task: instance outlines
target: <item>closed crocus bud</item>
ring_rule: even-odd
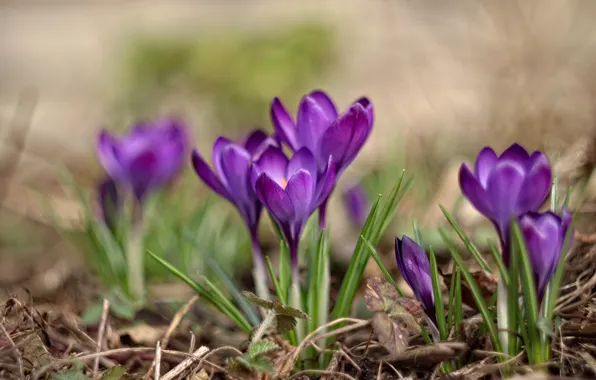
[[[98,194],[101,218],[108,228],[113,232],[115,231],[116,222],[120,209],[122,200],[118,193],[117,185],[110,177],[100,182]]]
[[[563,208],[562,212],[560,216],[552,212],[540,213],[531,212],[524,215],[520,218],[520,226],[527,248],[530,261],[534,275],[534,280],[536,285],[539,302],[543,298],[546,288],[556,269],[571,222],[571,214],[567,208]],[[571,246],[573,235],[571,231],[569,239],[568,247]]]
[[[100,133],[97,146],[97,152],[99,160],[107,173],[119,187],[131,189],[140,201],[144,200],[147,194],[153,190],[165,186],[176,177],[183,167],[189,143],[188,131],[181,121],[176,119],[163,119],[153,123],[140,123],[134,126],[128,135],[121,138],[116,138],[105,130]]]
[[[425,313],[430,320],[437,326],[432,279],[430,271],[430,262],[424,250],[414,241],[407,236],[403,236],[402,239],[396,238],[395,243],[395,252],[398,267],[404,279],[412,290],[416,299],[420,302]]]
[[[479,153],[473,171],[466,163],[461,166],[459,174],[459,181],[462,192],[465,196],[477,210],[493,222],[499,233],[503,247],[503,258],[507,265],[509,261],[509,250],[506,245],[508,239],[509,227],[512,218],[516,218],[530,211],[537,211],[546,199],[550,191],[552,177],[550,164],[546,156],[541,152],[536,151],[530,155],[523,147],[517,144],[513,144],[499,156],[491,148],[486,147]]]
[[[317,163],[319,172],[325,170],[330,156],[334,157],[333,161],[337,169],[337,179],[355,158],[368,138],[373,127],[374,112],[372,103],[366,98],[360,98],[351,105],[343,113],[339,114],[333,101],[324,91],[316,90],[303,97],[299,105],[296,122],[278,98],[274,98],[271,108],[271,118],[277,135],[295,152],[304,147],[308,148],[314,156]]]
[[[289,160],[279,147],[269,146],[252,165],[252,179],[257,196],[280,227],[289,245],[293,269],[297,274],[298,266],[298,243],[304,226],[311,215],[329,195],[335,183],[335,165],[330,157],[326,170],[319,176],[316,159],[308,148],[302,148]]]
[[[346,189],[343,193],[343,201],[352,222],[356,227],[362,228],[364,225],[370,211],[371,206],[370,201],[364,189],[359,183]]]

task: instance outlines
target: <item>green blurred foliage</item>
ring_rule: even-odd
[[[257,32],[235,31],[216,34],[207,33],[193,38],[165,38],[145,37],[136,39],[128,52],[125,64],[125,103],[136,116],[149,116],[167,92],[183,93],[194,98],[207,99],[215,120],[227,128],[239,129],[265,124],[268,119],[268,109],[273,96],[279,96],[290,104],[295,104],[304,93],[308,92],[335,63],[334,34],[330,28],[317,24],[307,24]]]

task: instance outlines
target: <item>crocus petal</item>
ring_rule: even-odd
[[[532,154],[528,165],[526,177],[520,193],[520,197],[518,201],[518,209],[520,213],[537,210],[544,202],[548,196],[552,185],[552,176],[550,164],[547,157],[542,153],[536,152]]]
[[[342,198],[346,209],[354,225],[361,227],[364,225],[370,210],[370,201],[362,186],[358,184],[355,184],[344,191]]]
[[[273,99],[271,107],[271,115],[272,123],[276,133],[280,138],[284,142],[294,150],[296,150],[300,148],[297,135],[296,125],[293,119],[280,100],[277,97]]]
[[[336,119],[336,113],[329,109],[329,106],[324,99],[321,104],[317,99],[309,94],[301,100],[297,117],[297,123],[298,135],[301,145],[308,148],[312,151],[316,151],[318,141],[323,134]],[[317,98],[324,98],[321,94]]]
[[[328,95],[324,91],[320,90],[315,90],[308,95],[317,102],[321,110],[326,116],[327,120],[328,119],[334,120],[338,116],[338,112],[336,107],[334,103]]]
[[[233,142],[228,139],[224,137],[220,136],[216,140],[213,146],[212,155],[212,161],[215,171],[218,175],[223,185],[227,187],[226,178],[222,174],[223,172],[221,164],[221,153],[224,148],[233,143]]]
[[[365,97],[361,97],[354,103],[359,103],[366,110],[368,117],[370,127],[373,127],[372,126],[374,122],[374,108],[372,103],[369,99]]]
[[[120,155],[118,149],[118,144],[115,138],[105,130],[100,132],[97,144],[97,152],[100,163],[109,176],[115,179],[121,179],[125,175],[124,170],[120,161]]]
[[[480,152],[476,160],[475,169],[475,174],[482,187],[485,188],[487,187],[488,178],[491,172],[494,168],[496,164],[498,159],[496,154],[493,149],[489,147],[484,147]]]
[[[171,120],[165,125],[164,136],[156,144],[161,151],[159,163],[160,167],[159,180],[160,184],[168,183],[174,178],[183,167],[184,162],[186,159],[186,153],[188,149],[189,141],[187,130],[181,123],[176,120]]]
[[[286,181],[287,168],[289,161],[285,154],[278,148],[270,146],[264,151],[253,165],[256,171],[257,176],[263,173],[267,173],[269,177],[281,186],[285,186],[284,181]]]
[[[526,244],[530,260],[536,283],[539,299],[541,299],[547,286],[559,257],[562,244],[560,240],[561,219],[552,212],[541,214],[531,212],[523,216],[520,220],[520,225]]]
[[[263,142],[269,137],[267,133],[260,129],[252,131],[245,140],[243,144],[245,148],[251,155],[256,155],[257,151]]]
[[[362,117],[364,113],[358,112],[358,116],[354,123],[354,130],[352,138],[343,161],[341,164],[342,168],[342,173],[347,166],[351,164],[364,144],[367,140],[372,130],[372,124],[368,123],[369,124],[365,123],[365,119]],[[365,108],[365,112],[368,120],[368,113]],[[357,108],[360,108],[360,104],[358,104]],[[370,108],[372,111],[372,104]]]
[[[287,178],[291,177],[295,173],[299,170],[302,169],[306,170],[316,181],[317,175],[317,163],[315,158],[309,149],[305,148],[300,148],[292,157],[289,162],[287,169]]]
[[[268,174],[264,173],[257,178],[255,187],[257,196],[259,199],[277,221],[281,224],[287,224],[287,222],[294,219],[294,208],[291,200],[284,189],[277,184]]]
[[[148,150],[138,155],[129,165],[128,171],[132,184],[134,192],[138,199],[142,200],[155,179],[157,170],[159,165],[159,159],[154,151]]]
[[[203,181],[208,186],[214,191],[221,196],[229,200],[231,199],[230,195],[216,174],[212,170],[207,163],[195,148],[192,153],[192,164],[194,169],[197,174]]]
[[[301,225],[305,223],[312,211],[311,206],[315,190],[315,185],[314,180],[309,172],[303,169],[300,169],[288,180],[286,192],[293,205],[295,214],[296,222]]]
[[[222,150],[220,158],[221,160],[222,171],[221,175],[225,176],[227,185],[228,192],[237,203],[251,203],[251,197],[252,189],[248,186],[249,165],[251,157],[247,151],[239,146],[234,144],[230,144]]]
[[[530,156],[524,147],[518,144],[514,143],[508,148],[503,152],[499,158],[499,161],[513,161],[519,164],[524,165]]]
[[[523,166],[513,161],[499,161],[490,175],[488,179],[487,188],[486,192],[493,207],[493,214],[492,216],[502,229],[506,229],[510,222],[510,219],[515,216],[517,201],[524,182],[525,172]]]
[[[333,157],[330,155],[328,162],[326,170],[318,181],[315,199],[316,199],[314,204],[313,209],[319,208],[328,198],[333,190],[334,189],[337,177],[336,165],[333,161]]]
[[[320,145],[321,157],[326,158],[333,155],[339,174],[352,162],[356,154],[368,136],[370,131],[367,113],[360,104],[352,105],[346,112],[341,114],[338,118],[325,132],[321,139],[321,147]]]
[[[459,175],[459,182],[462,192],[474,207],[482,214],[489,217],[493,214],[492,207],[488,195],[486,191],[474,175],[468,165],[464,163],[460,168]]]
[[[436,319],[434,309],[434,297],[432,289],[432,279],[430,275],[430,264],[426,255],[423,249],[411,239],[404,235],[401,240],[396,237],[396,255],[398,266],[404,278],[413,291],[416,298],[421,302],[426,313],[435,321]]]
[[[567,236],[569,228],[571,227],[572,218],[572,214],[571,213],[567,207],[563,206],[562,208],[561,215],[562,224],[561,233],[561,240],[563,243]],[[567,246],[568,248],[572,246],[574,238],[574,235],[572,231],[569,235],[569,240]]]

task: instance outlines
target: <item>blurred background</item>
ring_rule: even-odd
[[[385,0],[225,0],[108,0],[98,1],[0,0],[0,194],[2,205],[0,236],[0,286],[11,291],[25,287],[38,297],[48,296],[85,271],[85,244],[71,244],[83,226],[80,200],[57,179],[66,168],[91,198],[102,173],[94,152],[97,131],[103,127],[122,132],[136,119],[168,114],[182,115],[192,127],[194,143],[208,158],[214,138],[219,135],[238,138],[257,125],[270,131],[269,106],[272,97],[279,96],[293,113],[301,96],[316,88],[327,90],[341,110],[363,94],[372,100],[376,112],[374,130],[363,151],[343,177],[329,208],[335,266],[346,266],[359,229],[352,226],[340,198],[341,186],[361,181],[371,197],[387,192],[404,168],[416,178],[386,239],[388,246],[396,234],[409,232],[414,219],[428,232],[444,221],[437,203],[453,209],[458,203],[457,170],[462,161],[472,159],[479,149],[488,144],[499,152],[516,141],[530,150],[545,149],[566,181],[572,182],[592,172],[596,90],[596,2],[567,0],[519,1],[501,0],[452,2]],[[189,169],[173,190],[178,206],[165,208],[161,222],[185,225],[189,211],[205,205],[205,223],[198,232],[224,267],[241,272],[242,266],[231,266],[237,260],[250,267],[249,242],[233,208],[212,196]],[[481,220],[466,204],[455,209],[462,225],[475,228]],[[181,257],[179,246],[167,245],[157,232],[154,244],[171,258]],[[204,269],[189,249],[184,257],[186,270],[199,272]],[[274,235],[266,221],[262,232],[275,251]],[[61,221],[48,217],[50,208]],[[165,275],[156,268],[149,275]]]

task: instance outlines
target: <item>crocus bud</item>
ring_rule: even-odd
[[[571,219],[571,215],[567,208],[563,208],[561,216],[557,215],[553,212],[539,213],[530,212],[520,218],[520,226],[527,248],[529,257],[533,272],[539,300],[542,300],[546,288],[556,270],[559,259],[562,252],[564,241],[570,227]],[[572,242],[573,234],[571,231],[568,246],[569,248]]]

